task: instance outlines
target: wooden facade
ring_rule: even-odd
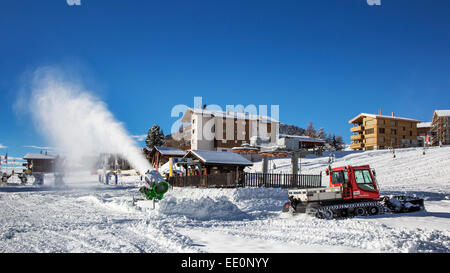
[[[168,147],[156,146],[150,151],[146,148],[144,148],[144,154],[145,152],[147,158],[154,168],[158,169],[169,161],[169,158],[181,158],[185,156],[187,152],[179,149]]]
[[[230,152],[206,151],[191,150],[186,154],[185,158],[191,158],[195,162],[200,163],[197,165],[192,165],[193,170],[190,172],[200,175],[212,175],[228,173],[234,173],[234,176],[237,180],[241,177],[245,167],[254,165],[253,163],[247,159],[236,153]]]
[[[405,118],[397,117],[393,115],[389,116],[369,114],[362,113],[348,122],[354,126],[349,130],[354,134],[351,137],[352,144],[349,147],[356,150],[367,150],[392,148],[413,147],[418,146],[417,133],[417,124],[421,121]]]
[[[27,166],[32,167],[30,168],[33,173],[51,173],[55,171],[55,164],[56,156],[52,155],[40,154],[34,154],[28,153],[23,159],[27,161]]]
[[[450,145],[450,110],[436,110],[433,115],[433,117],[431,127],[431,145],[436,146],[446,145]]]

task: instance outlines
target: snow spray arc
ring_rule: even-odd
[[[85,158],[95,156],[103,153],[118,154],[127,159],[132,166],[141,173],[144,173],[152,168],[134,141],[128,134],[122,124],[115,119],[105,104],[85,89],[83,85],[67,79],[62,72],[56,69],[47,67],[35,70],[30,87],[31,91],[28,104],[32,117],[37,128],[59,152],[65,155],[70,163],[82,163]]]

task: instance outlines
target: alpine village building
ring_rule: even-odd
[[[185,113],[181,121],[190,124],[191,132],[191,150],[201,150],[225,152],[231,152],[234,147],[239,147],[246,143],[249,144],[251,139],[256,136],[264,138],[270,143],[276,144],[278,139],[279,121],[267,116],[250,114],[242,112],[235,112],[211,110],[204,106],[203,109],[193,108],[189,108]]]
[[[433,146],[450,145],[450,110],[435,110],[431,124],[431,143]]]
[[[354,134],[350,137],[352,142],[350,146],[351,149],[360,150],[368,150],[394,148],[416,147],[418,145],[417,130],[417,125],[421,121],[412,119],[394,116],[393,112],[391,116],[383,115],[380,110],[378,115],[374,114],[361,113],[348,122],[354,126],[349,130]]]

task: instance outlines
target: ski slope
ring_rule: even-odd
[[[424,156],[421,149],[408,149],[396,150],[396,158],[388,151],[352,152],[348,151],[336,152],[333,167],[368,164],[376,169],[378,182],[383,194],[405,193],[418,195],[425,199],[426,212],[332,220],[322,220],[300,215],[294,217],[280,212],[281,207],[287,200],[287,191],[282,189],[247,188],[241,189],[215,189],[175,188],[170,190],[153,211],[151,206],[132,206],[132,197],[137,194],[136,177],[123,177],[119,186],[111,186],[99,184],[96,176],[81,173],[71,174],[64,189],[54,187],[50,176],[43,187],[13,185],[0,187],[0,252],[7,252],[170,252],[236,252],[243,253],[278,252],[450,252],[450,147],[429,148]],[[301,173],[317,174],[328,166],[328,156],[313,158],[302,158],[301,163]],[[290,172],[290,159],[276,159],[268,165],[276,165],[274,172]],[[258,162],[248,171],[260,171],[262,165]],[[322,184],[328,183],[324,174]]]

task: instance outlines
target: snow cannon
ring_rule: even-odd
[[[169,184],[166,182],[164,180],[160,173],[155,170],[149,170],[141,177],[141,181],[139,191],[141,198],[137,198],[133,197],[133,205],[138,206],[143,208],[147,208],[148,201],[153,201],[153,209],[155,209],[155,203],[156,203],[163,198],[164,194],[168,192],[169,188]]]
[[[151,187],[141,187],[139,190],[145,197],[147,200],[151,200],[156,199],[161,200],[166,192],[167,192],[169,188],[169,184],[164,181],[163,181],[156,183],[152,183]]]
[[[147,200],[152,200],[156,198],[156,199],[161,200],[166,192],[169,190],[169,185],[166,181],[162,181],[156,182],[155,178],[159,180],[158,178],[154,177],[153,173],[148,172],[144,175],[145,179],[146,185],[140,188],[139,191],[144,195]]]

